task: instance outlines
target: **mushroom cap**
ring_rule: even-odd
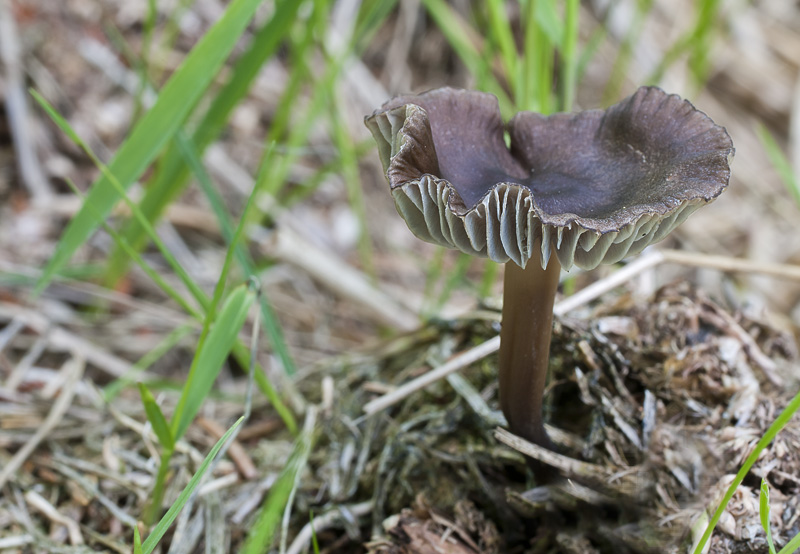
[[[687,101],[655,87],[642,87],[633,95],[606,109],[548,115],[520,111],[504,126],[496,97],[488,93],[444,88],[413,96],[401,96],[391,100],[364,121],[378,143],[379,153],[397,209],[415,235],[424,240],[503,263],[510,260],[523,267],[537,252],[544,267],[554,251],[565,270],[574,265],[590,270],[601,263],[613,263],[663,238],[699,207],[715,199],[728,185],[734,148],[728,132]],[[505,132],[510,138],[510,148],[506,147]]]

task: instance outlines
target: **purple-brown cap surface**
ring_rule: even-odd
[[[553,251],[566,270],[573,265],[589,269],[603,263],[613,263],[663,238],[696,209],[716,198],[727,187],[734,148],[727,132],[687,101],[654,87],[642,87],[633,95],[607,109],[546,116],[530,112],[519,112],[504,126],[496,99],[492,94],[446,88],[418,95],[393,98],[365,121],[378,143],[380,157],[398,210],[413,232],[421,239],[501,262],[511,260],[524,267],[534,255],[545,265]],[[506,147],[505,132],[510,138],[510,148]]]

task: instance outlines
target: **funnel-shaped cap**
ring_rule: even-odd
[[[603,263],[613,263],[665,237],[693,211],[717,197],[727,187],[734,148],[727,132],[687,101],[654,87],[642,87],[632,96],[607,109],[548,116],[521,111],[504,127],[494,95],[446,88],[393,99],[365,120],[378,144],[379,152],[398,210],[416,236],[424,240],[501,262],[511,260],[524,267],[533,256],[545,264],[553,251],[566,269],[574,265],[589,269]],[[504,132],[508,132],[511,148],[506,147]]]

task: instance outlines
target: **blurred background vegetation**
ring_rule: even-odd
[[[244,429],[273,425],[263,436],[284,432],[260,453],[261,494],[269,490],[261,512],[254,505],[235,525],[258,511],[258,523],[239,531],[253,550],[272,540],[310,447],[314,429],[301,383],[384,341],[415,330],[425,321],[447,322],[485,303],[495,307],[501,275],[495,265],[419,242],[397,216],[363,118],[393,95],[446,86],[482,89],[497,94],[505,119],[520,109],[550,112],[606,107],[648,83],[682,95],[729,130],[737,150],[730,190],[672,234],[663,246],[766,263],[800,264],[800,6],[785,0],[536,0],[471,2],[466,0],[135,0],[0,0],[0,96],[6,107],[0,117],[0,343],[9,349],[0,376],[0,427],[0,467],[13,461],[0,476],[0,536],[20,536],[22,527],[13,516],[27,487],[47,482],[46,470],[65,476],[76,458],[103,457],[139,468],[143,482],[128,484],[137,493],[113,519],[118,527],[84,530],[86,542],[132,545],[131,525],[162,523],[161,496],[171,507],[202,459],[248,405],[247,369],[255,364],[255,421]],[[690,267],[664,266],[630,283],[642,298],[674,279],[684,279],[791,334],[800,326],[799,283]],[[46,439],[35,432],[45,427],[53,451],[71,459],[22,464]],[[563,287],[568,294],[615,270],[603,268],[588,273],[572,272]],[[72,517],[90,504],[49,495],[48,502],[73,506]],[[189,425],[196,414],[223,426],[220,432]],[[248,336],[257,318],[261,329],[253,360]],[[58,442],[75,440],[88,428],[90,441],[79,448]],[[114,439],[136,455],[108,454]],[[142,449],[145,420],[156,435]],[[176,454],[198,465],[175,470]],[[51,422],[56,398],[70,398]],[[48,540],[68,542],[75,538],[53,532]]]

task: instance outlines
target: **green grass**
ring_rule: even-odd
[[[694,554],[702,554],[707,543],[728,504],[754,464],[758,459],[764,449],[768,447],[777,435],[789,421],[800,409],[800,392],[794,397],[760,438],[752,452],[748,456],[728,488],[722,500],[712,516],[703,534],[693,550]],[[795,544],[800,543],[800,538],[796,537],[791,543]],[[787,554],[794,551],[783,549],[780,554]]]
[[[143,550],[142,546],[141,539],[138,527],[133,527],[133,538],[134,536],[133,542],[134,542],[133,546],[133,550],[134,554],[143,554]]]
[[[122,199],[132,211],[134,215],[142,224],[172,269],[202,308],[206,307],[205,295],[198,285],[187,273],[157,235],[152,226],[146,220],[138,207],[126,194],[123,186],[105,163],[104,165],[88,146],[77,134],[63,117],[40,95],[35,91],[30,92],[42,108],[67,136],[84,151],[98,168],[111,187]],[[131,248],[127,241],[107,225],[106,230],[114,237],[118,244],[130,254],[165,293],[194,317],[202,317],[198,308],[191,306],[189,302],[183,298],[181,293],[171,286],[136,253]],[[84,203],[80,213],[85,213],[89,216],[99,218],[99,225],[104,225],[106,221],[101,217],[100,208],[93,203],[91,195],[84,199]],[[74,186],[73,191],[78,195],[83,196]]]
[[[310,521],[312,525],[312,546],[314,554],[319,554],[320,550],[317,538],[315,529],[313,524],[314,520],[313,511],[311,511],[309,517]]]
[[[229,441],[244,420],[243,416],[227,430],[207,455],[177,499],[156,525],[141,546],[141,551],[145,554],[150,554],[156,547],[191,496],[200,484],[212,463],[220,451]]]
[[[720,13],[721,4],[719,0],[703,0],[695,3],[696,14],[693,26],[680,36],[664,54],[659,64],[646,81],[650,84],[659,84],[668,68],[679,61],[685,55],[695,89],[699,89],[704,85],[709,73],[711,65],[709,55],[712,51],[714,39],[719,30],[721,20]],[[649,11],[652,4],[651,0],[639,0],[648,2],[647,11]]]
[[[229,294],[225,294],[227,277],[232,265],[233,255],[241,241],[247,213],[254,204],[253,195],[248,199],[243,218],[229,239],[229,247],[213,297],[209,300],[205,294],[184,270],[159,238],[139,208],[127,196],[113,169],[102,164],[66,121],[50,104],[34,91],[34,97],[53,120],[91,158],[101,171],[103,181],[126,202],[144,231],[155,244],[199,305],[199,308],[193,307],[134,251],[127,241],[106,224],[100,207],[95,204],[90,194],[77,218],[97,218],[99,225],[104,225],[116,241],[147,273],[162,289],[191,315],[204,321],[203,328],[192,364],[170,423],[145,385],[140,384],[139,389],[145,412],[162,449],[160,464],[151,498],[150,508],[143,518],[148,523],[157,519],[160,512],[169,466],[176,442],[182,437],[208,395],[229,353],[235,349],[239,333],[256,295],[250,287],[242,285],[233,289]],[[290,430],[294,427],[291,413],[278,407]],[[154,545],[149,537],[142,546],[144,552],[152,551]],[[280,400],[274,393],[271,399],[280,404]],[[151,536],[158,535],[158,525]],[[39,283],[47,283],[46,275]],[[175,517],[168,512],[168,521]],[[217,313],[217,305],[223,305]],[[195,477],[203,475],[201,470]]]
[[[507,118],[514,113],[513,103],[500,83],[493,73],[491,64],[486,61],[493,59],[494,53],[491,48],[484,52],[475,44],[475,40],[483,35],[468,24],[455,10],[451,5],[443,0],[423,0],[422,3],[442,34],[469,71],[475,78],[479,89],[495,94],[499,100],[501,111]],[[513,66],[518,67],[519,63]]]
[[[609,105],[617,101],[620,97],[627,73],[632,59],[633,51],[641,35],[645,20],[652,8],[653,0],[637,0],[632,22],[628,28],[619,46],[616,58],[610,72],[602,98],[602,105]],[[664,70],[660,68],[659,79]]]
[[[314,443],[316,422],[315,409],[311,407],[307,415],[303,431],[296,441],[293,452],[277,480],[268,493],[240,551],[243,554],[261,554],[269,551],[278,532],[278,527],[291,500],[296,490],[301,472],[306,465]],[[285,535],[283,541],[281,552],[285,550]]]
[[[195,328],[193,325],[187,324],[176,328],[163,339],[151,350],[134,363],[129,372],[109,384],[103,388],[103,400],[107,403],[111,402],[126,388],[135,383],[139,382],[138,375],[149,367],[178,345],[182,340],[193,332]]]
[[[155,104],[141,119],[119,149],[109,165],[109,171],[126,190],[140,176],[179,129],[221,68],[225,60],[245,30],[261,0],[234,0],[228,7],[225,13],[193,49],[162,90]],[[40,293],[80,246],[85,243],[121,197],[105,173],[94,184],[83,207],[71,221],[60,240],[54,254],[45,268],[36,290]]]
[[[770,554],[776,554],[774,543],[771,531],[769,497],[769,487],[766,478],[762,478],[760,489],[759,515],[761,523],[766,535]]]
[[[138,384],[143,406],[161,448],[161,460],[148,512],[141,516],[147,522],[158,520],[173,450],[206,399],[228,353],[232,351],[242,364],[249,365],[254,356],[238,342],[238,334],[255,296],[252,290],[241,285],[226,293],[228,278],[234,258],[247,277],[256,278],[255,263],[241,243],[245,223],[257,218],[252,209],[257,191],[283,192],[288,171],[306,143],[313,123],[324,113],[331,113],[331,132],[341,152],[333,167],[343,171],[357,185],[349,189],[354,205],[361,199],[357,179],[358,158],[368,150],[352,143],[345,123],[333,108],[342,106],[334,92],[345,62],[366,35],[372,34],[390,12],[380,8],[388,3],[366,2],[347,47],[330,59],[321,80],[307,67],[326,33],[330,5],[316,1],[310,16],[315,25],[292,27],[302,1],[288,0],[279,3],[271,18],[257,32],[251,46],[233,67],[231,79],[213,96],[208,108],[190,132],[182,130],[199,99],[209,90],[220,67],[247,24],[259,2],[253,0],[236,0],[194,49],[164,87],[153,107],[143,115],[107,167],[101,162],[61,116],[40,95],[33,93],[41,106],[74,142],[81,146],[101,171],[82,208],[68,227],[36,288],[40,292],[62,269],[79,245],[100,225],[114,238],[116,249],[109,259],[106,283],[113,286],[126,271],[131,260],[138,264],[170,298],[203,324],[194,359],[172,415],[165,415],[146,385]],[[202,150],[220,134],[232,110],[245,96],[258,71],[286,38],[296,31],[291,41],[297,61],[286,93],[284,114],[289,114],[295,98],[304,87],[313,87],[312,108],[298,126],[287,116],[276,120],[265,148],[265,156],[252,193],[235,229],[229,212],[201,161]],[[156,219],[184,188],[191,176],[198,181],[212,206],[229,249],[213,297],[209,299],[160,240],[153,227]],[[189,293],[191,301],[164,280],[138,253],[147,240],[152,241]],[[270,340],[288,373],[295,369],[274,314],[262,295],[260,305]],[[140,206],[128,199],[126,190],[166,146]],[[184,494],[142,543],[134,539],[136,551],[151,552],[187,498]],[[260,369],[256,368],[254,378],[292,432],[295,428],[294,419]],[[133,60],[131,51],[124,52],[138,69],[142,82],[139,98],[150,85],[147,81],[154,9],[152,4],[142,58]],[[119,198],[129,205],[133,217],[120,233],[104,221]],[[166,352],[193,328],[186,326],[175,331],[162,345],[133,368],[140,371]],[[135,380],[128,375],[107,389],[109,400]],[[289,497],[272,495],[272,507],[277,501],[281,512]],[[185,492],[191,493],[207,464],[201,467]],[[362,239],[363,258],[368,266],[369,243]],[[298,445],[310,446],[308,431],[298,438]]]
[[[233,110],[247,94],[258,72],[273,55],[284,39],[296,16],[300,0],[286,0],[278,5],[272,17],[254,36],[250,46],[233,67],[229,81],[214,95],[213,99],[189,138],[175,135],[160,159],[157,169],[147,184],[146,193],[141,203],[141,208],[148,221],[154,222],[186,187],[192,174],[190,165],[182,151],[181,142],[188,140],[193,144],[198,156],[202,157],[205,148],[218,137]],[[123,250],[117,249],[110,257],[106,281],[111,287],[125,274],[129,264],[129,258]],[[123,235],[130,244],[140,250],[148,237],[141,224],[133,219],[124,229]]]
[[[758,136],[773,166],[781,178],[788,192],[796,204],[800,209],[800,183],[792,164],[783,152],[775,139],[763,124],[757,128]],[[800,160],[796,160],[795,163],[800,163]]]
[[[216,306],[219,302],[225,288],[226,278],[230,270],[234,252],[238,252],[243,258],[243,263],[248,270],[247,259],[239,245],[248,214],[254,205],[254,193],[250,196],[239,224],[231,235],[229,226],[227,239],[229,246],[213,299],[209,300],[206,295],[184,270],[158,237],[155,231],[136,205],[127,196],[115,177],[105,165],[101,163],[95,155],[51,105],[34,91],[34,97],[53,120],[75,143],[82,147],[87,154],[107,177],[129,207],[148,235],[193,296],[204,312],[200,311],[189,304],[178,291],[173,288],[132,249],[126,240],[104,222],[101,223],[112,236],[117,244],[123,247],[145,272],[165,293],[194,317],[204,321],[203,333],[200,339],[201,345],[208,330],[208,326],[214,319]],[[270,383],[264,377],[263,372],[259,371],[256,378],[260,388],[282,418],[290,431],[295,432],[296,426],[292,414],[285,406]],[[243,365],[248,365],[247,353],[235,342],[225,353],[233,349],[235,355]],[[262,296],[260,305],[266,321],[274,325],[275,318]],[[250,268],[247,276],[253,280],[255,276]],[[94,210],[94,205],[86,204],[90,211]]]

